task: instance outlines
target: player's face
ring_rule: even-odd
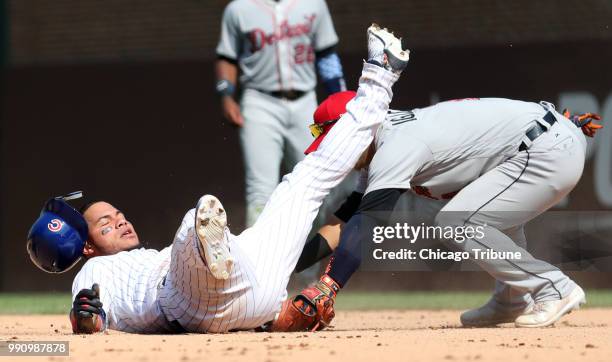
[[[131,223],[125,219],[124,214],[111,205],[105,202],[97,202],[89,207],[83,215],[88,224],[89,232],[89,239],[86,244],[84,254],[89,257],[93,256],[108,255],[112,255],[139,246],[139,239]]]

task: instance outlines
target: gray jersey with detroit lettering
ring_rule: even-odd
[[[316,74],[314,64],[315,57],[314,52],[334,46],[338,41],[327,5],[324,0],[234,0],[226,8],[223,15],[220,40],[216,50],[218,55],[237,61],[242,73],[240,79],[242,86],[266,91],[291,90],[309,91],[316,86]]]
[[[438,199],[447,199],[486,172],[517,153],[520,143],[525,137],[525,132],[533,125],[535,120],[542,117],[547,112],[540,104],[499,98],[473,98],[439,103],[433,106],[409,111],[390,110],[385,121],[378,131],[375,141],[376,151],[369,168],[367,193],[378,189],[393,188],[411,189],[421,195]]]

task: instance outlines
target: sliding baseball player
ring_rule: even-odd
[[[49,200],[31,230],[28,239],[28,251],[35,264],[48,272],[62,272],[73,266],[82,253],[87,260],[73,282],[74,304],[70,314],[74,333],[93,333],[109,328],[131,332],[152,333],[185,331],[194,332],[223,332],[252,329],[265,325],[276,330],[283,330],[274,321],[287,297],[286,287],[305,242],[313,221],[324,198],[351,171],[361,155],[372,141],[374,133],[385,117],[392,94],[391,88],[408,62],[408,51],[402,51],[400,39],[374,25],[368,29],[368,60],[364,65],[356,96],[346,105],[346,113],[340,117],[324,142],[293,169],[276,188],[255,224],[238,235],[233,235],[227,227],[226,212],[219,200],[211,195],[202,196],[195,208],[187,212],[176,234],[172,245],[160,251],[141,248],[136,231],[121,211],[107,202],[96,202],[86,206],[80,214],[59,197]],[[341,92],[332,99],[352,98]]]

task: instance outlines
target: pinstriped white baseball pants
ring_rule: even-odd
[[[204,265],[197,253],[193,211],[187,214],[174,240],[171,265],[165,285],[160,293],[160,305],[169,320],[177,320],[182,327],[192,332],[224,332],[232,330],[255,328],[273,319],[287,296],[286,287],[293,271],[323,199],[348,175],[361,155],[372,142],[375,130],[384,120],[392,95],[391,88],[398,76],[379,67],[365,63],[360,80],[356,98],[347,105],[347,112],[330,131],[316,152],[311,153],[288,174],[276,188],[256,223],[237,237],[228,233],[231,252],[236,262],[229,279],[224,281],[215,280]]]

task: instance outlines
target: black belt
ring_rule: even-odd
[[[306,91],[294,90],[269,91],[259,90],[258,91],[274,97],[276,98],[290,100],[292,101],[301,98],[304,94],[308,93]]]
[[[548,128],[536,120],[536,124],[528,130],[525,134],[528,139],[532,142],[537,138],[544,133],[548,131]],[[553,113],[549,111],[544,116],[542,119],[551,126],[557,121]],[[531,146],[522,141],[519,147],[519,153],[526,150]]]

